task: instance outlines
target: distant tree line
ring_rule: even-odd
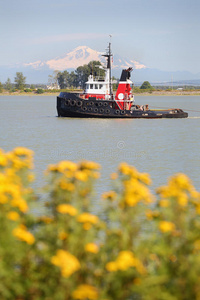
[[[16,75],[14,79],[14,83],[11,82],[10,77],[3,85],[0,81],[0,94],[5,90],[12,92],[19,91],[30,92],[34,91],[39,94],[45,92],[46,88],[50,87],[54,90],[63,89],[74,89],[78,88],[82,89],[85,88],[85,82],[88,81],[88,77],[91,73],[96,76],[103,77],[105,76],[105,71],[103,67],[99,61],[92,61],[87,64],[78,67],[75,71],[69,72],[66,70],[62,72],[57,70],[54,71],[52,75],[49,75],[48,82],[49,85],[47,86],[44,84],[35,84],[37,85],[30,84],[26,84],[26,78],[22,72],[16,72]],[[171,90],[171,87],[167,86],[152,86],[148,81],[144,81],[141,86],[135,86],[133,89],[133,93],[141,93],[146,91],[151,93],[155,90],[159,91],[160,90]],[[183,90],[199,90],[200,88],[199,86],[188,86],[184,85]],[[113,82],[115,82],[113,85],[113,90],[117,90],[118,80],[114,77],[112,77]],[[174,90],[180,88],[180,86],[174,86]]]
[[[10,91],[20,90],[24,90],[26,86],[26,77],[24,77],[22,72],[16,72],[16,77],[15,75],[14,81],[15,83],[13,84],[10,79],[9,77],[3,86],[2,84],[2,88],[4,88],[6,90],[12,92]]]
[[[10,92],[21,91],[30,92],[34,90],[37,90],[43,88],[45,89],[46,87],[46,85],[42,84],[35,84],[37,85],[31,84],[26,84],[26,78],[23,74],[22,72],[16,72],[16,75],[14,79],[14,83],[12,83],[10,78],[8,78],[6,82],[3,85],[0,81],[0,93],[2,93],[4,89],[5,90]]]

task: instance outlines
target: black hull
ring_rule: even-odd
[[[189,113],[184,112],[180,109],[160,110],[149,110],[145,111],[134,109],[128,110],[124,110],[116,109],[115,101],[103,100],[96,100],[96,98],[91,98],[88,100],[81,99],[78,94],[70,93],[61,93],[57,99],[57,111],[59,117],[96,118],[144,118],[148,119],[163,118],[187,118]]]

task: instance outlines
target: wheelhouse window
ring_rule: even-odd
[[[93,89],[93,84],[90,84],[90,89]]]
[[[98,84],[95,84],[95,89],[98,89]]]

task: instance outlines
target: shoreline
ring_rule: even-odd
[[[135,97],[136,96],[200,96],[200,90],[196,91],[179,91],[176,90],[172,91],[157,91],[147,92],[133,93]],[[58,96],[60,92],[56,92],[58,91],[54,92],[46,92],[39,94],[38,94],[34,92],[13,92],[15,93],[4,92],[0,93],[0,96],[56,96],[56,97]],[[83,91],[77,91],[79,94],[79,92],[81,93]]]

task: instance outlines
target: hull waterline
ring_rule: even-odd
[[[68,93],[62,93],[57,99],[57,111],[59,117],[86,118],[125,118],[129,119],[136,118],[155,119],[166,118],[187,118],[189,114],[179,109],[159,110],[153,111],[155,110],[144,110],[136,109],[133,105],[130,110],[124,110],[116,109],[115,101],[101,101],[93,99],[85,100],[80,98],[78,94]]]

